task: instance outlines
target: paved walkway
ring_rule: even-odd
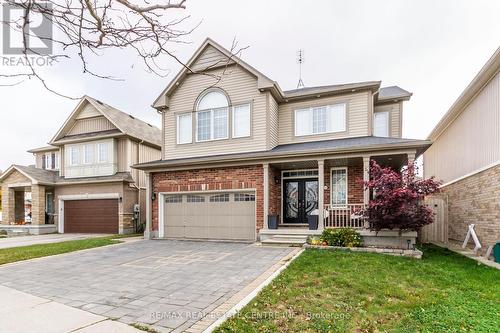
[[[1,332],[18,333],[36,332],[53,333],[64,333],[68,332],[89,333],[112,333],[116,332],[133,333],[143,332],[123,323],[110,320],[106,317],[97,315],[46,299],[27,294],[10,288],[0,286],[0,328]]]
[[[0,249],[38,244],[55,243],[73,240],[85,239],[89,238],[110,236],[105,234],[73,234],[69,233],[67,234],[50,234],[30,236],[19,236],[4,238],[0,238]]]
[[[209,313],[213,321],[224,315],[235,302],[249,293],[248,287],[280,268],[298,249],[264,247],[254,244],[162,240],[154,241],[143,240],[109,247],[105,247],[46,258],[31,262],[0,266],[0,285],[5,286],[99,315],[116,319],[124,323],[146,323],[161,332],[200,332],[212,322],[206,320]]]

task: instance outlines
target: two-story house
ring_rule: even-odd
[[[324,228],[345,226],[363,228],[363,220],[355,214],[369,201],[369,194],[360,182],[369,178],[369,163],[371,158],[384,165],[399,169],[408,161],[412,161],[430,145],[429,141],[402,138],[403,103],[411,98],[410,93],[396,86],[380,88],[381,81],[362,82],[283,91],[277,83],[212,40],[207,39],[157,99],[153,105],[163,116],[162,156],[160,160],[133,166],[147,173],[148,198],[147,205],[147,233],[153,237],[244,240],[250,241],[263,240],[286,232],[304,235],[319,232]],[[319,214],[319,230],[307,231],[307,217],[312,214]],[[278,230],[269,229],[268,222],[269,217],[278,218]]]
[[[91,97],[84,96],[65,122],[46,147],[29,150],[35,157],[35,166],[12,165],[0,177],[2,192],[3,219],[0,228],[21,231],[37,234],[51,232],[126,233],[133,232],[135,227],[144,220],[146,178],[144,172],[130,168],[133,164],[155,160],[161,157],[161,131],[157,128]],[[25,212],[24,201],[26,191],[31,193],[31,212]],[[134,207],[139,209],[139,214],[134,214]]]
[[[444,208],[442,223],[431,230],[430,240],[445,242],[449,240],[463,242],[468,232],[469,225],[474,224],[476,233],[485,252],[500,239],[500,47],[493,55],[464,90],[428,136],[433,143],[424,155],[424,175],[427,179],[432,176],[443,181],[441,196],[447,204]]]

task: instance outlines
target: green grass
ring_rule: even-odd
[[[452,332],[497,332],[500,324],[500,272],[496,269],[485,266],[455,253],[435,246],[423,246],[424,256],[422,260],[369,253],[362,253],[308,249],[297,259],[238,314],[224,323],[216,332],[417,332],[423,333]]]
[[[109,245],[119,243],[120,241],[114,239],[118,238],[129,237],[138,235],[116,235],[111,236],[69,241],[55,243],[39,244],[12,248],[0,249],[0,265],[19,261],[42,257],[65,253]]]

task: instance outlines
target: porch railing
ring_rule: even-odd
[[[366,220],[362,213],[365,207],[365,204],[358,204],[336,205],[327,204],[325,207],[325,228],[340,228],[344,227],[361,229],[366,227]]]

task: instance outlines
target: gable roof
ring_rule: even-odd
[[[463,111],[466,107],[474,98],[490,81],[495,75],[499,73],[500,67],[500,47],[499,47],[461,94],[442,118],[430,133],[427,140],[436,140],[441,134]]]
[[[122,133],[126,135],[148,143],[161,148],[161,130],[154,126],[147,123],[113,107],[89,96],[84,96],[79,102],[73,111],[63,125],[58,131],[51,141],[52,146],[65,136],[67,130],[75,123],[77,115],[88,102],[103,116],[109,121]]]
[[[229,64],[237,64],[257,78],[257,88],[262,91],[269,90],[277,101],[280,102],[296,99],[308,98],[315,95],[322,94],[333,94],[363,89],[368,89],[375,93],[379,90],[379,100],[382,101],[386,99],[408,100],[412,94],[405,90],[396,86],[384,88],[380,89],[381,81],[372,81],[312,87],[282,91],[277,82],[268,77],[210,38],[206,38],[199,48],[193,54],[186,64],[170,82],[153,103],[153,108],[160,109],[168,108],[169,104],[169,96],[173,93],[180,83],[188,74],[202,72],[203,68],[198,71],[193,67],[197,61],[205,51],[212,48],[219,52],[224,56],[228,58],[227,62],[216,61],[211,65],[207,65],[204,69],[213,69],[225,66]]]
[[[25,176],[31,180],[33,184],[53,184],[57,176],[58,171],[51,171],[43,169],[36,168],[33,166],[13,165],[7,169],[4,173],[0,175],[0,181],[1,181],[14,171],[17,171]]]
[[[159,109],[168,107],[168,98],[178,85],[184,78],[187,75],[194,72],[191,68],[201,55],[207,48],[212,47],[237,64],[255,76],[258,82],[258,89],[272,89],[275,94],[283,93],[282,92],[277,83],[256,69],[210,38],[206,38],[202,44],[195,52],[180,71],[170,82],[153,103],[152,107]],[[213,69],[224,66],[228,63],[222,63],[215,66],[207,66]]]

